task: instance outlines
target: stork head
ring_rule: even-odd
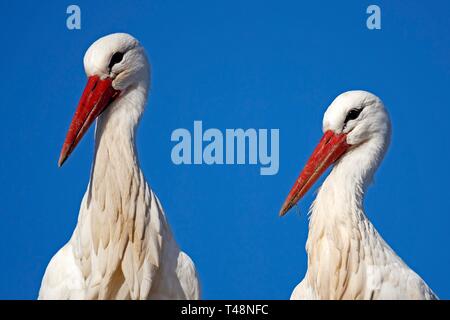
[[[59,158],[58,165],[61,166],[69,156],[95,119],[113,103],[131,88],[137,85],[142,85],[148,88],[150,77],[150,70],[148,61],[143,48],[137,40],[129,34],[121,33],[115,33],[103,37],[94,42],[88,49],[84,57],[84,67],[88,80],[71,123]]]
[[[333,101],[324,114],[323,123],[323,129],[324,135],[315,149],[291,190],[280,211],[280,216],[284,215],[291,208],[301,199],[328,167],[345,156],[345,155],[358,150],[364,152],[363,145],[374,145],[382,148],[386,146],[389,140],[390,134],[390,122],[388,114],[381,100],[376,96],[367,91],[349,91],[340,95]]]

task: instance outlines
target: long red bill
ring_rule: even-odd
[[[108,78],[102,79],[96,75],[88,78],[88,81],[81,98],[71,123],[64,143],[61,152],[58,162],[58,166],[61,166],[66,160],[75,148],[78,143],[94,121],[117,97],[120,93],[120,91],[113,88],[112,85],[112,79]]]
[[[288,212],[306,193],[323,173],[326,169],[338,159],[348,150],[349,146],[346,141],[346,134],[336,134],[330,130],[325,132],[319,143],[300,174],[283,205],[279,213],[280,217]]]

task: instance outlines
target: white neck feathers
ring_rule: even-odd
[[[129,284],[123,287],[132,288],[136,291],[122,293],[110,292],[112,282],[121,282],[132,278],[130,274],[122,274],[132,269],[123,267],[124,263],[140,268],[151,268],[157,268],[159,264],[162,237],[167,231],[167,224],[159,201],[149,187],[139,166],[135,144],[135,131],[145,104],[147,92],[146,86],[137,86],[120,97],[99,117],[96,129],[95,155],[91,175],[91,180],[83,202],[75,235],[76,244],[76,256],[80,262],[82,272],[85,279],[89,297],[106,297],[128,295],[132,297],[147,293],[139,293],[140,288],[139,283]]]
[[[382,240],[366,216],[363,207],[364,193],[383,157],[388,144],[385,139],[373,139],[348,151],[335,165],[321,187],[311,209],[309,232],[306,248],[308,256],[308,270],[305,280],[314,284],[313,287],[320,288],[319,292],[326,295],[320,298],[336,299],[345,298],[346,294],[353,295],[359,288],[352,287],[353,283],[364,283],[364,281],[354,281],[359,277],[363,277],[365,270],[358,270],[363,259],[361,255],[371,259],[371,248]],[[350,275],[355,279],[349,280]],[[351,270],[352,266],[356,270]]]

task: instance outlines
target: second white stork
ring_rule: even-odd
[[[333,169],[323,183],[311,208],[308,239],[306,245],[308,260],[308,268],[304,278],[292,293],[291,299],[438,299],[420,276],[410,269],[382,238],[365,214],[363,206],[364,194],[389,145],[391,128],[389,116],[381,100],[373,94],[363,91],[349,91],[338,96],[327,109],[323,119],[323,129],[324,135],[295,183],[280,211],[280,215],[284,215],[311,187],[330,165],[334,164]]]
[[[93,122],[98,118],[95,135],[95,151],[90,180],[80,208],[78,223],[70,240],[51,260],[46,270],[39,293],[39,299],[198,299],[200,295],[199,281],[193,262],[178,246],[174,239],[159,200],[148,185],[140,168],[135,145],[135,132],[146,103],[150,80],[150,67],[143,48],[137,40],[128,34],[118,33],[99,38],[87,51],[84,58],[84,65],[88,80],[64,143],[58,164],[62,165]]]

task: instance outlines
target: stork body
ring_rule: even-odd
[[[135,131],[146,102],[150,78],[149,69],[143,49],[135,39],[125,34],[113,34],[100,39],[89,48],[84,60],[89,82],[86,88],[66,139],[59,163],[63,163],[94,119],[92,115],[99,112],[95,137],[95,152],[90,181],[81,204],[77,226],[70,240],[50,261],[44,276],[39,294],[39,299],[198,299],[200,295],[199,281],[193,262],[178,246],[174,239],[159,200],[148,185],[139,166],[135,144]],[[96,110],[103,104],[104,110]],[[82,108],[89,108],[88,112],[83,112]],[[95,83],[90,86],[91,78]],[[110,90],[109,96],[104,94]]]
[[[329,165],[335,165],[321,187],[311,209],[308,239],[306,246],[308,258],[308,269],[304,278],[291,295],[291,299],[438,299],[422,279],[402,261],[383,239],[369,220],[363,209],[364,194],[389,145],[390,137],[390,120],[381,100],[370,93],[362,91],[350,91],[337,97],[325,113],[323,125],[324,136],[305,167],[281,210],[280,215],[285,214],[308,190]]]

